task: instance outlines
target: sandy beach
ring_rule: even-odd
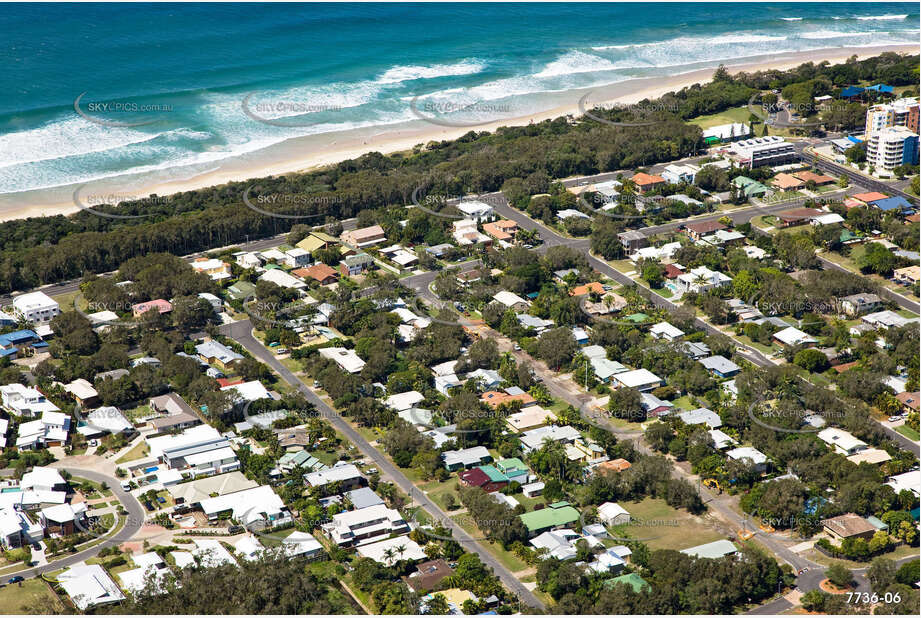
[[[709,81],[715,69],[711,67],[664,78],[634,79],[591,90],[572,90],[547,99],[558,104],[541,112],[470,126],[444,126],[423,120],[294,138],[259,151],[217,162],[215,169],[183,180],[151,185],[149,179],[120,177],[98,181],[81,189],[81,196],[90,193],[129,196],[164,195],[253,178],[310,170],[374,151],[389,153],[408,150],[433,140],[454,139],[470,131],[492,131],[501,126],[523,125],[565,115],[580,115],[578,101],[587,95],[590,106],[606,104],[628,105],[647,98],[654,98],[689,85]],[[78,185],[0,196],[0,221],[22,218],[72,213],[79,210],[72,197]],[[792,68],[806,62],[841,62],[854,55],[864,59],[888,51],[918,54],[917,45],[829,49],[795,53],[784,53],[773,57],[727,65],[731,72]]]

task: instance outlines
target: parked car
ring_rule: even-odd
[[[9,578],[8,583],[11,584],[19,583],[24,581],[24,577],[20,576],[16,576]]]
[[[900,421],[903,418],[900,416],[891,416],[888,418],[888,422],[892,422],[891,423]]]
[[[232,525],[228,527],[228,534],[238,534],[242,533],[246,530],[243,526],[237,525]]]

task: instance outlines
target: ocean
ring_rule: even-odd
[[[96,181],[143,177],[152,184],[205,174],[230,160],[258,156],[260,151],[292,138],[410,122],[423,122],[474,129],[483,122],[549,109],[547,100],[562,93],[644,77],[666,76],[783,53],[818,49],[917,43],[920,36],[918,3],[622,4],[7,4],[0,8],[0,196]]]

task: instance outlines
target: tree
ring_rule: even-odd
[[[890,585],[896,581],[897,565],[893,560],[880,556],[873,559],[867,571],[867,576],[871,584],[874,591],[878,593],[883,593]]]
[[[612,392],[609,400],[608,409],[613,417],[636,422],[645,422],[647,417],[642,404],[642,396],[636,389],[626,388],[620,388]]]
[[[805,610],[813,612],[820,612],[823,610],[826,598],[826,594],[817,589],[813,589],[804,593],[800,599],[800,602]]]
[[[548,366],[556,370],[568,365],[575,355],[578,348],[571,329],[564,327],[546,330],[538,340],[536,351],[537,356],[547,362]]]
[[[829,581],[839,589],[847,588],[851,585],[852,577],[851,572],[840,562],[835,562],[824,572]]]
[[[812,373],[818,373],[827,369],[830,364],[825,354],[818,350],[809,348],[796,352],[793,363]]]

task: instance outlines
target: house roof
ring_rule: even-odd
[[[847,513],[839,516],[823,520],[822,523],[824,527],[843,538],[848,538],[854,536],[876,531],[876,527],[874,526],[864,518],[854,513]]]
[[[641,187],[643,186],[660,183],[664,183],[665,179],[657,175],[652,175],[641,172],[634,175],[631,179],[634,183]]]
[[[879,192],[867,192],[863,193],[855,194],[851,197],[864,203],[868,203],[879,200],[885,199],[889,196]]]
[[[530,531],[534,531],[561,525],[565,525],[579,520],[580,515],[578,511],[566,502],[561,502],[542,509],[522,514],[519,516],[526,528]]]
[[[720,230],[728,229],[726,225],[717,220],[711,220],[696,223],[687,224],[684,228],[699,235],[711,233]]]

